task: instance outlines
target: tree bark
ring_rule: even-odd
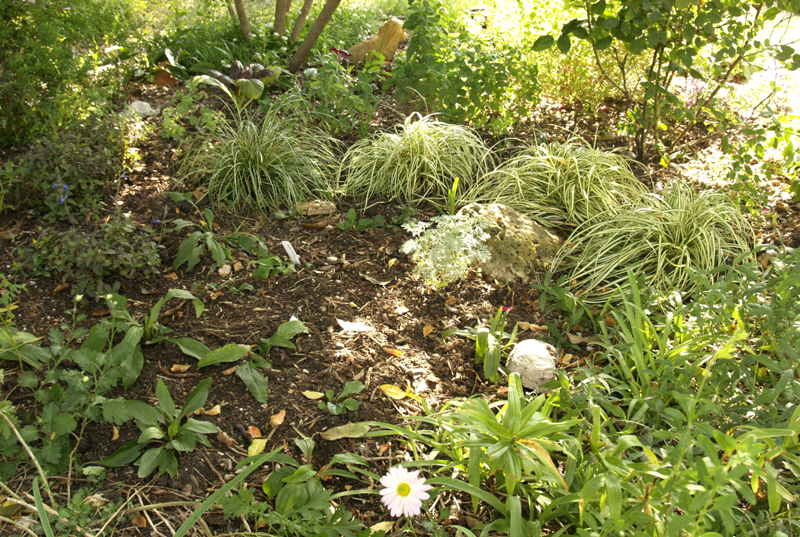
[[[251,31],[249,22],[243,4],[243,0],[234,0],[242,34],[247,39],[249,38]]]
[[[274,29],[277,34],[281,37],[285,34],[286,28],[286,15],[288,11],[288,4],[287,0],[276,0]]]
[[[304,0],[304,3],[302,7],[298,18],[295,23],[291,33],[291,40],[296,41],[299,37],[300,33],[313,4],[314,0]]]
[[[319,15],[298,49],[292,57],[288,66],[289,73],[295,74],[304,62],[314,44],[319,37],[335,11],[342,0],[326,0],[326,1]]]

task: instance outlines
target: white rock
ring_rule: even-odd
[[[507,369],[509,374],[517,372],[524,387],[531,390],[539,391],[541,385],[556,377],[556,364],[558,360],[558,355],[555,347],[542,341],[534,339],[526,339],[518,342],[510,354],[507,363]]]
[[[153,108],[149,103],[142,101],[135,101],[129,104],[127,111],[127,114],[131,116],[135,115],[141,118],[145,118],[158,115],[158,110]]]

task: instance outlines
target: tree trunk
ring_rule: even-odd
[[[314,0],[305,0],[299,15],[295,23],[291,33],[291,40],[296,41],[299,37],[300,33],[313,4]]]
[[[307,57],[316,41],[319,37],[335,11],[342,0],[326,0],[326,1],[319,15],[298,49],[292,57],[288,66],[288,71],[293,74],[297,72]]]
[[[245,38],[248,39],[250,35],[251,31],[248,19],[243,4],[243,0],[234,0],[242,33]]]
[[[277,0],[275,8],[275,16],[274,29],[277,34],[281,37],[285,34],[286,26],[286,16],[288,11],[289,5],[288,7],[289,2],[286,0]]]

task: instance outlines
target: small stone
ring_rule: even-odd
[[[158,115],[158,110],[153,108],[149,103],[142,101],[135,101],[129,104],[127,109],[126,114],[130,116],[137,116],[141,118],[145,118]]]
[[[555,347],[545,342],[533,339],[519,341],[510,354],[508,360],[507,367],[509,374],[516,372],[520,377],[523,386],[528,389],[536,391],[540,390],[541,385],[556,377],[556,364],[559,357]]]

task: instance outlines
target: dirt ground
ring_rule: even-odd
[[[179,164],[178,144],[154,137],[140,146],[142,168],[131,176],[121,195],[122,211],[140,225],[155,225],[163,263],[159,275],[149,280],[123,280],[119,293],[127,298],[130,312],[140,318],[171,288],[189,290],[203,301],[206,311],[196,319],[189,303],[160,320],[179,337],[193,337],[213,349],[231,343],[254,345],[273,334],[281,323],[297,317],[310,331],[295,338],[296,350],[273,347],[267,357],[273,368],[267,372],[269,394],[267,404],[257,402],[227,364],[198,370],[194,362],[171,343],[143,346],[144,368],[138,381],[125,393],[113,394],[153,404],[156,382],[162,378],[179,405],[203,378],[214,379],[205,409],[220,405],[220,415],[203,417],[225,433],[211,439],[211,448],[201,447],[180,459],[178,475],[139,479],[134,466],[110,469],[98,493],[110,500],[130,499],[131,505],[202,500],[232,477],[252,440],[247,428],[256,427],[268,438],[267,451],[279,446],[299,460],[303,457],[293,441],[302,434],[317,441],[311,464],[318,470],[336,453],[353,452],[366,457],[379,475],[394,463],[409,459],[408,446],[384,438],[325,441],[317,434],[337,425],[368,420],[399,424],[422,412],[418,403],[408,400],[390,400],[378,387],[385,384],[411,388],[434,408],[455,397],[503,395],[505,389],[484,379],[474,361],[474,343],[456,335],[442,340],[444,330],[477,326],[492,317],[500,306],[512,307],[509,324],[523,321],[539,327],[563,321],[540,311],[538,294],[527,285],[493,281],[476,275],[436,291],[411,278],[412,262],[397,250],[409,236],[399,227],[343,231],[336,227],[351,206],[361,213],[364,200],[341,200],[326,225],[319,226],[320,216],[279,220],[215,210],[215,232],[223,236],[238,230],[263,237],[271,253],[286,258],[282,240],[291,243],[302,261],[296,273],[263,280],[252,276],[251,257],[234,250],[230,276],[222,277],[207,258],[191,271],[172,270],[172,261],[186,232],[164,233],[174,218],[200,220],[188,203],[176,204],[165,194],[176,188],[172,179]],[[55,279],[27,278],[27,293],[18,298],[17,328],[40,335],[70,319],[66,313],[73,305],[71,293]],[[104,458],[139,434],[132,421],[120,428],[117,440],[110,424],[92,423],[76,448],[84,464]],[[193,509],[175,504],[151,514],[145,529],[134,524],[134,515],[119,518],[113,536],[169,534]],[[336,390],[352,379],[364,382],[357,410],[336,417],[321,409],[301,392]],[[0,215],[0,231],[13,229],[16,242],[25,242],[38,235],[39,217],[32,214]],[[375,496],[345,502],[367,526],[389,518]],[[798,243],[798,207],[784,200],[776,221],[785,241]],[[30,393],[14,389],[13,363],[5,363],[7,381],[0,390],[24,414],[33,402]],[[131,98],[167,103],[172,91],[144,85],[131,91]],[[226,521],[215,511],[204,519],[215,534],[244,529],[239,520]],[[559,348],[574,357],[566,367],[573,368],[598,350],[584,346]],[[388,107],[376,117],[374,128],[385,128],[401,121],[402,113]],[[101,303],[86,300],[82,312],[88,314],[87,327],[109,313]],[[0,240],[0,265],[5,269],[15,261],[14,242]],[[403,208],[381,203],[370,215],[398,216]],[[770,220],[759,227],[765,242],[779,240]],[[569,119],[570,110],[561,110],[552,123],[578,124],[582,119]],[[248,483],[258,489],[268,470],[264,469],[249,476]],[[522,331],[520,338],[550,338],[548,331]],[[339,321],[364,323],[368,331],[349,331]],[[282,424],[270,428],[270,418],[286,411]],[[20,476],[7,485],[16,489],[31,476]],[[56,492],[64,493],[66,480],[56,481]],[[191,365],[187,372],[175,372],[174,365]],[[657,171],[656,179],[676,171]],[[236,291],[246,282],[253,290]],[[337,490],[349,484],[334,480]],[[423,208],[418,217],[434,215]],[[73,491],[82,481],[73,479]],[[164,309],[180,304],[176,299]]]

